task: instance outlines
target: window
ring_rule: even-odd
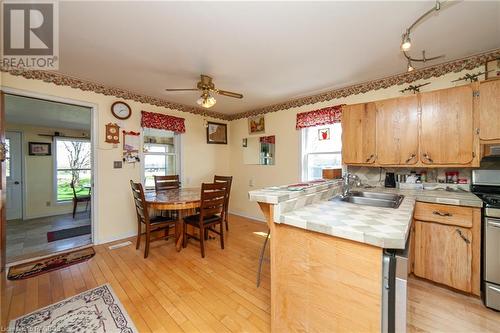
[[[91,182],[91,145],[89,140],[61,138],[55,138],[56,154],[55,162],[56,168],[56,191],[57,201],[70,201],[73,197],[73,191],[70,184],[73,182],[77,194],[85,195],[89,194]]]
[[[11,168],[10,149],[10,140],[11,139],[7,138],[5,140],[5,153],[6,171],[6,176],[8,179],[11,175]]]
[[[308,181],[322,178],[322,169],[329,167],[332,168],[341,168],[342,164],[341,153],[342,146],[341,137],[342,130],[340,122],[330,125],[323,125],[312,127],[302,129],[302,181]]]
[[[154,188],[154,180],[153,176],[168,175],[174,175],[179,173],[178,168],[178,146],[179,136],[172,131],[160,130],[145,128],[144,131],[144,183],[146,188],[150,189]]]

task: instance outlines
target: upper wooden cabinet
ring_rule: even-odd
[[[369,164],[374,163],[376,159],[375,136],[375,126],[376,112],[374,103],[364,103],[360,104],[345,106],[343,110],[342,119],[342,155],[343,163],[348,164]]]
[[[420,141],[421,161],[427,165],[466,165],[471,163],[474,158],[474,134],[473,111],[473,92],[470,85],[451,88],[423,93],[421,95],[421,136]]]
[[[479,99],[479,138],[482,140],[500,140],[500,80],[490,81],[481,83],[479,90],[480,94]]]
[[[417,163],[419,159],[418,154],[418,97],[414,95],[405,97],[389,99],[375,102],[376,114],[376,137],[377,159],[378,164],[383,165],[412,165]]]

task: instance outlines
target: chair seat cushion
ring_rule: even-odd
[[[195,214],[185,217],[184,220],[185,222],[192,225],[197,225],[199,224],[200,214]],[[217,215],[214,215],[204,218],[204,223],[207,224],[221,220],[221,216]]]

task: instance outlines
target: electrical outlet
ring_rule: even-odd
[[[49,201],[47,201],[46,204],[47,207],[50,207],[51,206],[51,202]]]

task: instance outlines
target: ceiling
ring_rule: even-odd
[[[217,88],[243,93],[243,100],[220,96],[212,110],[226,114],[233,114],[348,85],[404,72],[406,63],[399,49],[401,34],[415,19],[434,5],[434,1],[303,2],[133,2],[60,2],[60,72],[80,78],[195,107],[199,92],[164,92],[165,88],[194,88],[201,73],[213,76]],[[425,47],[429,56],[445,53],[447,57],[438,62],[449,61],[500,47],[500,1],[464,1],[453,4],[427,20],[412,33],[413,55],[417,55]]]
[[[7,123],[46,127],[57,129],[91,130],[91,110],[85,107],[49,101],[7,94],[5,97],[5,115]]]

